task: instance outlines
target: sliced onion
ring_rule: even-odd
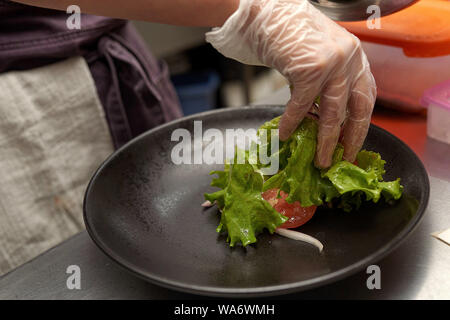
[[[290,239],[306,242],[315,246],[319,249],[319,252],[322,252],[323,248],[323,244],[320,241],[313,237],[303,233],[287,229],[281,228],[276,228],[275,232],[280,235],[286,237]]]
[[[213,206],[213,203],[212,203],[208,200],[201,204],[202,207],[209,207]]]

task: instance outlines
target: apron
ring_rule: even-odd
[[[99,98],[104,108],[114,145],[117,149],[132,138],[149,129],[182,116],[180,105],[175,91],[169,77],[168,69],[165,63],[154,58],[132,25],[124,20],[81,14],[81,30],[67,30],[66,21],[69,15],[64,12],[33,7],[7,1],[0,0],[0,73],[17,70],[27,70],[46,65],[75,56],[83,56],[86,60],[96,86]]]
[[[45,251],[83,229],[82,216],[82,198],[87,183],[93,172],[112,151],[146,130],[181,116],[181,110],[174,88],[170,82],[167,67],[164,62],[158,61],[152,56],[132,26],[127,21],[81,14],[81,30],[68,30],[66,26],[67,13],[38,8],[0,0],[0,175],[2,179],[0,186],[0,276]]]

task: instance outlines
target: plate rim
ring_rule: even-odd
[[[174,120],[151,129],[140,134],[116,150],[106,158],[94,172],[85,190],[83,201],[83,218],[86,229],[91,239],[102,252],[121,267],[137,277],[156,285],[170,289],[187,293],[205,296],[224,297],[259,297],[280,295],[312,289],[332,283],[357,273],[367,266],[384,258],[398,247],[414,232],[426,213],[430,195],[430,187],[429,176],[421,160],[411,148],[400,139],[385,129],[371,123],[370,127],[387,135],[397,142],[419,162],[422,173],[425,173],[424,200],[419,205],[415,217],[392,239],[382,247],[365,258],[336,271],[309,279],[285,284],[245,288],[228,288],[189,284],[173,280],[145,271],[126,261],[116,254],[107,245],[103,243],[91,224],[87,212],[87,200],[96,179],[102,171],[110,162],[131,145],[152,133],[181,122],[212,115],[251,109],[257,109],[264,110],[277,108],[284,109],[282,105],[265,105],[258,105],[218,109],[195,114]]]

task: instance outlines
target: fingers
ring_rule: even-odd
[[[354,86],[349,100],[348,109],[348,116],[344,126],[342,143],[344,147],[344,159],[350,162],[354,162],[357,154],[361,148],[367,135],[370,124],[371,117],[376,97],[376,84],[370,71],[366,71],[357,81]]]
[[[342,75],[331,80],[324,89],[321,98],[321,104],[319,110],[319,126],[317,146],[315,160],[315,164],[317,167],[324,168],[331,166],[332,161],[332,157],[338,141],[341,129],[341,126],[345,119],[348,96],[348,87],[346,77]]]
[[[314,97],[305,99],[304,95],[302,98],[299,88],[294,87],[291,94],[291,98],[287,104],[285,111],[281,118],[279,126],[279,137],[281,141],[286,141],[290,136],[296,129],[299,124],[303,119],[309,110],[314,101]]]

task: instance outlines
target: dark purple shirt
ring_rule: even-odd
[[[69,30],[66,25],[66,21],[69,16],[66,12],[33,7],[2,0],[0,0],[0,73],[15,70],[25,70],[42,66],[75,56],[82,56],[86,59],[95,82],[100,100],[103,105],[115,147],[119,147],[134,137],[151,128],[181,116],[181,109],[174,89],[170,81],[167,66],[163,61],[158,61],[150,54],[142,40],[128,21],[104,17],[81,14],[81,30]]]

